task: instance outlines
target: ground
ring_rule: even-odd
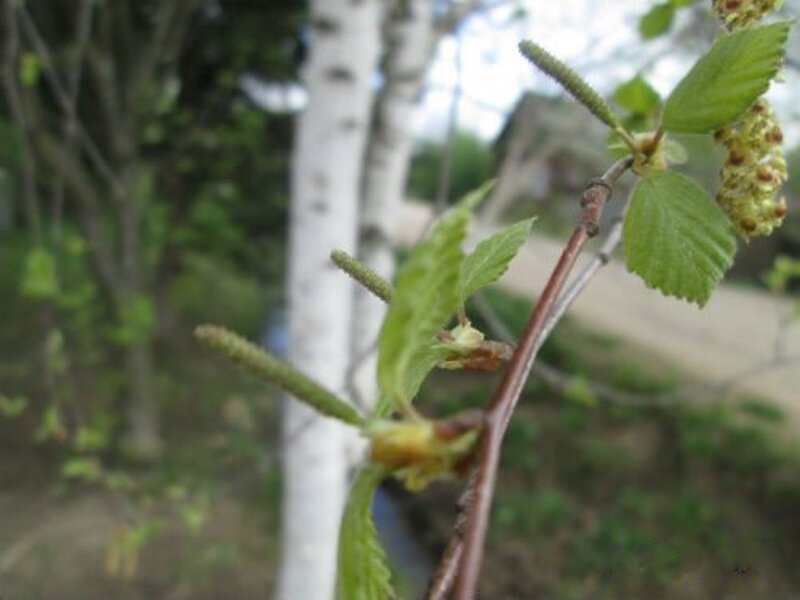
[[[565,393],[532,381],[507,439],[482,584],[482,597],[493,599],[669,598],[690,600],[800,598],[800,578],[795,567],[800,554],[800,452],[780,434],[787,422],[784,412],[754,397],[708,398],[637,409],[572,391]],[[0,420],[0,596],[3,600],[200,599],[229,598],[243,600],[269,597],[277,562],[278,496],[277,396],[191,344],[188,326],[177,325],[159,363],[171,373],[164,421],[168,452],[156,469],[132,469],[111,451],[103,457],[108,469],[126,468],[138,485],[136,494],[112,492],[102,486],[69,480],[59,473],[71,456],[56,444],[34,442],[36,407],[19,418]],[[543,351],[542,359],[580,380],[594,380],[647,397],[691,383],[679,370],[639,348],[567,323]],[[390,488],[428,565],[435,561],[449,534],[459,482],[436,484],[420,495],[412,495]],[[492,378],[444,373],[424,388],[418,406],[429,415],[445,415],[486,401]],[[4,342],[0,371],[8,382],[31,378],[26,355]],[[531,302],[493,294],[490,300],[515,331]],[[143,536],[137,565],[120,557],[119,532]],[[404,574],[404,564],[396,564],[406,599],[425,583],[422,573]]]

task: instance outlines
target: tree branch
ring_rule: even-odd
[[[74,117],[77,113],[77,106],[83,69],[83,61],[91,34],[94,4],[94,0],[81,0],[77,18],[77,26],[74,57],[72,68],[67,77],[67,91],[70,109],[65,115],[63,129],[64,144],[69,151],[73,151],[78,134],[79,125]],[[52,216],[53,220],[52,228],[56,239],[60,238],[60,233],[63,211],[65,187],[63,177],[59,171],[57,175],[54,187]]]
[[[463,551],[454,550],[449,559],[462,553],[457,567],[443,566],[436,572],[445,574],[455,570],[455,596],[457,600],[473,600],[476,591],[499,462],[502,440],[534,361],[547,318],[582,248],[589,239],[597,234],[599,220],[614,184],[630,166],[630,159],[624,159],[614,164],[601,178],[594,180],[584,192],[582,217],[569,240],[534,310],[502,380],[488,406],[485,427],[478,453],[478,465],[475,472],[470,501],[466,511],[463,545]]]
[[[62,178],[67,188],[71,189],[79,205],[80,213],[89,244],[92,250],[91,255],[100,278],[114,296],[118,295],[124,284],[116,264],[112,243],[106,231],[103,215],[103,203],[82,163],[66,145],[64,141],[43,135],[38,144],[40,154],[45,162]],[[120,299],[115,297],[115,302]]]
[[[2,83],[9,108],[11,118],[19,134],[22,158],[20,172],[26,216],[36,244],[40,246],[42,242],[41,221],[41,214],[36,186],[36,166],[30,140],[30,124],[26,115],[18,82],[19,34],[18,33],[15,0],[3,0],[2,7],[3,22],[7,23],[4,29],[5,43],[3,48]]]
[[[127,87],[127,100],[130,104],[145,82],[152,77],[160,61],[164,60],[171,52],[170,45],[174,39],[182,39],[183,31],[188,23],[191,16],[198,3],[197,0],[161,0],[155,19],[155,25],[150,39],[144,47],[144,51],[140,59],[133,67],[129,85]]]
[[[122,193],[123,187],[116,174],[104,157],[80,121],[70,100],[70,96],[67,92],[55,68],[52,54],[26,9],[23,5],[18,9],[21,23],[42,63],[45,77],[49,84],[57,103],[66,116],[75,123],[77,135],[91,163],[117,194]]]

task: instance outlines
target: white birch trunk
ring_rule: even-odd
[[[379,49],[380,0],[311,0],[312,43],[305,77],[310,102],[298,121],[292,173],[292,200],[290,233],[289,298],[290,362],[327,387],[344,395],[350,348],[353,295],[352,281],[330,264],[329,252],[336,247],[355,253],[359,189],[369,121],[372,87]],[[334,596],[338,528],[347,490],[346,430],[342,424],[320,417],[292,399],[287,405],[284,422],[283,551],[277,596],[278,600],[331,600]]]
[[[365,165],[359,249],[359,258],[384,278],[391,280],[395,269],[394,251],[392,244],[399,206],[403,197],[412,146],[411,127],[415,108],[419,99],[425,75],[432,58],[438,34],[435,27],[433,0],[409,0],[395,4],[395,14],[389,16],[387,31],[387,44],[384,68],[384,83],[375,105],[371,135]],[[354,369],[353,394],[360,404],[368,408],[374,406],[378,395],[376,375],[377,354],[375,344],[386,309],[385,304],[360,287],[356,293],[353,344]]]

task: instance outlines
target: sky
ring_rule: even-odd
[[[637,29],[638,20],[654,3],[650,0],[525,0],[527,18],[514,22],[510,17],[513,9],[507,6],[471,18],[456,35],[443,40],[428,76],[426,90],[415,118],[415,132],[423,138],[443,138],[450,120],[454,91],[460,88],[460,99],[456,115],[458,127],[473,131],[486,140],[494,139],[521,93],[528,90],[549,94],[562,94],[558,85],[534,69],[516,50],[519,39],[530,38],[569,64],[603,94],[610,94],[616,85],[627,80],[641,70],[658,91],[665,97],[702,50],[686,48],[676,54],[674,43],[666,36],[645,43],[640,40]],[[784,84],[774,84],[769,94],[785,124],[792,120],[796,125],[787,127],[787,143],[794,144],[800,140],[800,118],[797,99],[798,79],[796,73],[788,73],[789,81]],[[688,21],[690,15],[686,11],[679,11],[675,29]]]

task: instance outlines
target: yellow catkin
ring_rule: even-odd
[[[716,132],[716,139],[726,147],[728,154],[721,171],[721,183],[716,200],[729,217],[738,233],[744,238],[769,235],[782,223],[787,211],[785,198],[775,196],[787,177],[787,169],[781,146],[783,137],[779,124],[768,102],[761,97],[738,121]]]
[[[766,14],[776,9],[780,4],[779,0],[714,0],[713,5],[713,9],[718,18],[722,21],[725,26],[731,30],[749,26],[757,22]]]
[[[782,149],[783,133],[770,105],[762,96],[737,121],[717,131],[714,138],[726,147],[728,154],[720,174],[721,182],[716,198],[719,205],[727,214],[737,232],[744,238],[770,235],[782,222],[787,212],[786,199],[777,195],[780,188],[787,178],[787,168]],[[779,0],[713,0],[713,10],[727,29],[734,30],[751,26],[780,4]]]

